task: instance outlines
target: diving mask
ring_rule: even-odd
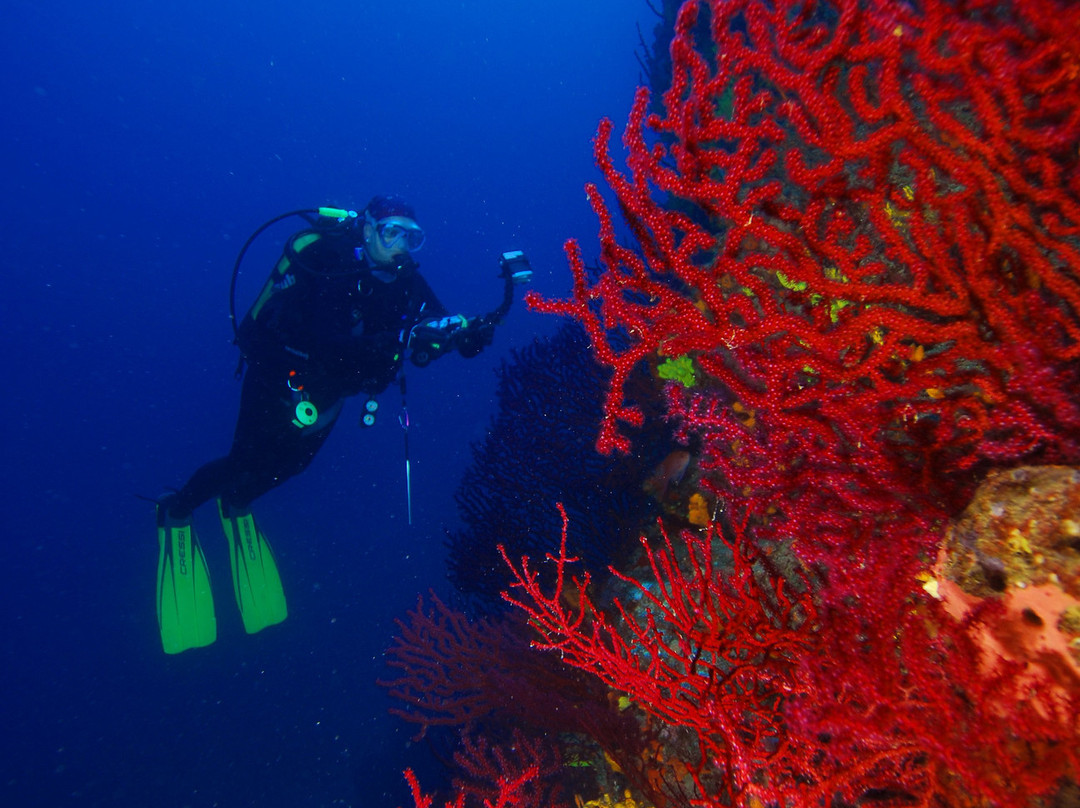
[[[418,251],[425,242],[425,233],[415,221],[405,217],[391,216],[374,222],[375,230],[383,248],[389,252],[404,249],[410,253]]]

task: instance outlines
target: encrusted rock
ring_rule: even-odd
[[[1007,613],[993,631],[999,652],[1009,658],[1046,658],[1046,652],[1061,654],[1070,664],[1051,673],[1064,686],[1071,689],[1080,679],[1080,469],[1056,466],[1019,468],[991,473],[979,488],[969,506],[947,532],[935,587],[954,613],[959,615],[974,603],[985,598],[1002,599]]]
[[[1003,592],[1008,588],[1053,583],[1073,597],[1080,597],[1080,469],[1057,466],[1019,468],[991,473],[977,491],[974,498],[962,516],[951,528],[946,543],[948,557],[944,572],[966,592],[983,597]]]

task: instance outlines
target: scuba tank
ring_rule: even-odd
[[[247,251],[257,238],[270,227],[277,223],[293,216],[301,217],[312,228],[327,227],[327,220],[332,220],[331,227],[355,227],[358,220],[357,211],[325,206],[312,209],[300,209],[281,214],[267,221],[255,230],[240,249],[232,270],[229,294],[229,314],[234,336],[234,344],[239,343],[239,329],[236,313],[236,289],[240,268]]]

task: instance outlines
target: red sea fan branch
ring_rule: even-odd
[[[929,1],[918,10],[894,2],[775,3],[732,0],[710,4],[715,64],[700,54],[694,39],[697,5],[683,7],[672,46],[673,79],[662,116],[646,117],[647,93],[637,97],[624,137],[629,175],[620,174],[607,151],[611,123],[602,124],[596,142],[597,161],[640,250],[619,246],[610,214],[595,188],[588,191],[601,222],[601,275],[590,283],[577,257],[573,301],[531,301],[535,308],[577,316],[586,323],[600,360],[615,370],[598,444],[603,451],[629,448],[617,422],[639,422],[641,412],[621,398],[630,367],[647,357],[689,354],[720,385],[774,426],[806,428],[806,407],[822,407],[813,419],[840,409],[874,411],[877,424],[933,423],[920,448],[962,470],[980,458],[1080,455],[1080,417],[1070,391],[1076,375],[1063,364],[1080,357],[1080,212],[1075,144],[1080,136],[1080,57],[1065,32],[1080,26],[1078,7],[1022,0],[1008,4]],[[875,454],[897,450],[878,432],[860,451],[871,468],[884,462]],[[1053,370],[1038,389],[1015,384],[1034,364]],[[868,435],[840,419],[837,436],[854,447]],[[649,142],[648,128],[666,145]]]
[[[537,772],[536,768],[532,767],[514,777],[499,777],[496,782],[497,792],[494,799],[484,799],[483,804],[484,808],[519,808],[519,795],[523,787],[535,777]],[[406,769],[403,774],[409,786],[414,803],[414,808],[432,808],[433,800],[432,796],[424,794],[414,772],[410,769]],[[459,792],[455,799],[445,803],[445,808],[465,808],[466,794]]]
[[[655,588],[612,570],[630,589],[634,598],[614,604],[620,619],[615,622],[596,606],[587,592],[591,576],[567,577],[567,565],[576,562],[566,552],[566,512],[559,554],[546,557],[555,569],[550,595],[526,557],[518,566],[507,560],[513,574],[512,593],[503,596],[525,612],[541,638],[533,645],[557,653],[565,663],[591,673],[627,696],[644,711],[672,726],[686,728],[697,735],[701,757],[697,771],[721,772],[727,796],[754,793],[754,775],[767,766],[775,774],[796,768],[789,755],[781,716],[784,702],[800,689],[794,673],[793,657],[813,639],[804,626],[814,620],[815,610],[807,588],[795,593],[782,579],[771,578],[767,584],[757,563],[759,555],[740,528],[730,542],[722,538],[716,524],[703,534],[684,530],[677,546],[661,527],[662,544],[658,549],[641,540],[655,580]],[[731,554],[723,564],[718,553]]]
[[[911,799],[1033,794],[1052,787],[1023,778],[1024,749],[1068,744],[1076,732],[1013,713],[1008,727],[986,710],[1006,683],[980,679],[964,629],[946,630],[914,577],[931,562],[945,520],[965,504],[983,468],[1025,462],[1080,463],[1080,225],[1080,5],[1056,0],[820,0],[715,0],[709,3],[710,42],[702,41],[697,2],[683,5],[671,47],[672,83],[660,115],[647,116],[648,94],[639,90],[623,137],[627,171],[617,169],[609,148],[612,124],[603,122],[594,145],[597,161],[634,245],[619,244],[613,218],[597,187],[588,194],[600,221],[601,270],[591,278],[572,243],[573,297],[559,302],[530,298],[532,306],[584,321],[599,361],[613,370],[597,447],[604,452],[630,449],[619,422],[640,423],[641,412],[622,389],[634,365],[678,358],[695,370],[664,390],[677,439],[695,448],[701,485],[766,547],[789,545],[820,580],[815,646],[788,646],[807,666],[809,699],[787,698],[803,741],[770,748],[769,778],[820,786],[820,796],[856,799],[869,782],[901,783]],[[587,598],[588,574],[567,581],[565,535],[552,597],[525,561],[515,581],[544,646],[643,699],[643,707],[664,720],[690,722],[715,762],[745,789],[758,747],[719,693],[692,676],[684,646],[698,626],[686,614],[723,621],[695,585],[710,571],[703,548],[664,564],[671,542],[648,556],[661,589],[640,591],[644,614],[622,602],[622,634]],[[722,579],[705,587],[713,597],[741,602]],[[829,749],[810,750],[816,729],[833,739]],[[888,728],[875,735],[865,720],[883,715]],[[685,702],[704,699],[719,709],[684,710]],[[827,665],[833,652],[846,660],[842,672]],[[580,599],[572,609],[561,597],[567,590]]]
[[[513,656],[509,649],[524,645],[503,625],[484,620],[474,625],[462,614],[451,610],[432,594],[432,608],[427,609],[421,597],[416,608],[408,613],[408,621],[396,620],[399,632],[387,653],[389,666],[402,672],[397,679],[379,682],[394,697],[405,704],[406,708],[391,708],[390,712],[408,721],[421,724],[421,737],[429,726],[462,726],[471,724],[491,713],[498,705],[497,689],[492,680],[505,668],[505,661]]]
[[[532,739],[515,727],[507,743],[499,745],[490,743],[487,737],[462,731],[462,748],[454,753],[454,760],[459,772],[454,779],[454,788],[466,797],[466,805],[489,805],[497,801],[506,783],[517,783],[512,804],[517,808],[564,808],[568,804],[563,797],[559,776],[564,769],[559,747],[549,739]]]

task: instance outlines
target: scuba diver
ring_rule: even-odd
[[[522,252],[504,253],[500,263],[505,284],[503,304],[489,314],[470,317],[449,314],[420,273],[413,257],[426,240],[412,206],[397,196],[375,196],[361,213],[334,208],[296,211],[274,218],[256,231],[241,250],[233,271],[230,306],[243,380],[237,424],[229,453],[200,467],[180,490],[157,501],[158,540],[157,615],[165,653],[177,653],[215,641],[216,622],[206,562],[192,526],[192,511],[214,497],[228,545],[234,593],[247,634],[284,621],[288,609],[272,549],[253,518],[250,504],[264,493],[307,468],[331,432],[347,397],[367,395],[362,423],[372,425],[377,407],[375,397],[398,379],[404,397],[403,360],[422,366],[452,350],[471,358],[492,342],[494,329],[511,306],[513,285],[530,280],[531,271]],[[247,247],[269,226],[297,214],[310,225],[289,238],[281,256],[255,302],[237,328],[235,313],[236,278]]]

